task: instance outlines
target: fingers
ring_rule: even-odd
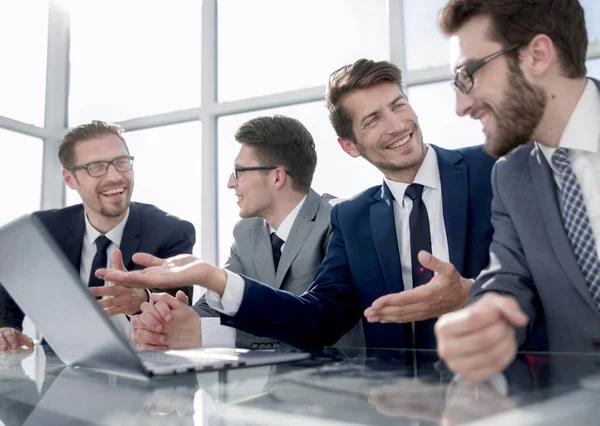
[[[94,297],[114,296],[118,296],[123,294],[125,289],[123,287],[116,285],[107,285],[100,287],[90,287],[89,290]]]
[[[132,256],[132,260],[136,263],[140,265],[148,267],[149,266],[161,266],[164,262],[164,260],[150,254],[146,253],[137,253]]]
[[[159,320],[153,315],[148,312],[143,312],[136,316],[131,317],[131,323],[134,328],[146,329],[157,332],[161,332],[164,327],[162,321],[161,323],[162,318]]]
[[[33,343],[32,339],[15,329],[8,327],[0,328],[0,351],[4,351],[15,350],[22,346],[33,347]]]
[[[482,299],[482,304],[485,300],[485,304],[491,304],[501,311],[505,319],[514,326],[519,327],[525,326],[528,322],[528,318],[521,309],[518,303],[514,298],[493,294],[486,294]]]
[[[165,323],[171,321],[172,317],[171,310],[167,304],[162,301],[155,302],[154,305],[147,303],[143,303],[141,306],[142,313],[146,313],[153,316],[155,319],[161,323]]]
[[[428,299],[431,295],[431,288],[426,284],[413,289],[404,291],[397,293],[388,294],[377,299],[373,302],[372,307],[375,310],[380,309],[386,306],[403,306],[415,303],[418,303]]]
[[[516,341],[514,337],[501,340],[488,350],[479,352],[470,356],[461,357],[454,359],[447,359],[446,363],[451,370],[456,372],[469,381],[480,381],[485,380],[502,371],[513,361],[516,355],[517,349]]]
[[[375,310],[368,308],[365,312],[365,316],[369,322],[394,323],[403,323],[415,321],[420,321],[428,319],[432,317],[430,310],[430,305],[426,302],[419,302],[404,306],[388,306]]]
[[[423,250],[418,253],[418,259],[422,266],[432,271],[446,276],[450,276],[456,274],[456,270],[454,266],[449,262],[445,262],[437,258],[426,251]]]
[[[442,358],[455,358],[468,356],[483,351],[490,351],[499,342],[505,340],[515,340],[515,334],[514,328],[502,320],[490,324],[490,326],[468,335],[463,336],[459,339],[444,339],[438,343],[438,352]]]
[[[118,270],[121,271],[127,272],[123,262],[122,254],[120,250],[121,249],[116,249],[113,251],[112,258],[112,262],[113,268]]]
[[[188,297],[183,291],[179,290],[176,294],[176,299],[183,303],[184,303],[187,305],[189,305],[189,299]]]
[[[133,342],[139,345],[165,346],[167,339],[165,335],[158,333],[153,332],[149,330],[143,329],[135,329],[132,333],[132,338]]]
[[[167,293],[152,293],[150,296],[155,303],[162,302],[167,305],[171,309],[176,309],[181,308],[185,306],[188,307],[188,303],[178,299]],[[178,293],[184,293],[179,291]]]
[[[163,345],[137,345],[137,349],[140,350],[167,350],[168,348],[167,346]]]

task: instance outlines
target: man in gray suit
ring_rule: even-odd
[[[459,49],[454,81],[457,99],[457,113],[481,120],[486,137],[486,150],[496,156],[507,155],[497,162],[492,175],[493,192],[492,221],[495,232],[490,248],[491,264],[477,279],[472,292],[475,302],[462,310],[443,316],[436,324],[438,352],[451,369],[470,380],[482,380],[500,371],[514,359],[516,351],[535,336],[540,326],[545,325],[550,351],[600,352],[600,164],[600,82],[586,78],[587,35],[583,9],[577,0],[550,1],[494,0],[452,0],[440,16],[443,31],[457,38]]]
[[[234,242],[224,269],[256,279],[273,287],[299,295],[306,291],[325,255],[331,237],[330,212],[336,201],[330,194],[321,196],[310,188],[317,161],[317,157],[312,136],[298,120],[283,116],[266,116],[249,120],[236,131],[235,138],[241,145],[228,185],[237,195],[241,219],[234,228]],[[144,305],[143,313],[130,321],[135,328],[132,338],[141,348],[211,346],[212,335],[219,333],[199,317],[218,317],[219,313],[209,307],[204,296],[192,309],[187,306],[185,296],[181,294],[176,299],[166,294],[154,298],[155,306]],[[236,330],[235,346],[257,349],[279,348],[283,343]],[[364,346],[364,335],[360,324],[339,340],[338,346]],[[165,324],[160,320],[171,314],[174,319]],[[163,315],[158,315],[157,310],[163,310]]]

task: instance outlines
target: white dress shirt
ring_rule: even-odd
[[[116,248],[120,247],[121,242],[124,230],[129,214],[129,208],[126,214],[122,221],[114,228],[107,233],[103,234],[93,227],[84,210],[85,224],[85,229],[82,247],[80,269],[80,279],[85,286],[88,285],[92,264],[97,251],[95,243],[96,239],[101,235],[105,235],[111,242],[107,249],[107,268],[112,268],[112,254]],[[121,332],[128,342],[132,342],[130,339],[132,328],[125,314],[119,314],[109,318],[120,332]],[[112,285],[109,281],[104,285]]]
[[[227,276],[227,281],[222,299],[216,292],[210,291],[206,291],[206,300],[209,306],[221,313],[232,316],[237,312],[241,303],[243,296],[245,284],[243,279],[237,274],[226,270]],[[226,346],[231,347],[235,346],[235,329],[220,324],[220,318],[206,318],[202,317],[202,344],[204,347],[217,346]],[[282,239],[284,243],[281,248],[282,254],[294,223],[306,199],[306,195],[282,222],[277,230],[269,224],[271,235],[274,231],[278,237]]]
[[[433,148],[428,147],[428,151],[422,164],[417,173],[414,182],[424,185],[422,198],[428,211],[432,241],[432,254],[444,261],[449,261],[449,255],[448,246],[443,215],[441,186],[436,154]],[[403,195],[408,185],[384,178],[394,196],[394,215],[400,255],[401,259],[411,259],[410,248],[409,215],[412,208],[412,201]],[[227,282],[222,299],[215,292],[207,292],[207,302],[214,309],[231,317],[236,314],[241,304],[244,288],[244,280],[237,275],[227,271]],[[410,261],[400,262],[402,266],[402,275],[405,289],[412,289],[412,269]]]
[[[588,80],[586,87],[567,124],[559,142],[559,148],[565,148],[570,149],[570,157],[571,165],[579,183],[596,245],[597,254],[600,258],[600,154],[599,150],[600,134],[600,95],[594,81]],[[560,175],[552,163],[552,156],[556,149],[538,144],[552,169],[554,178],[557,184],[557,190],[558,196],[561,201],[560,184]]]
[[[429,147],[425,158],[416,175],[413,183],[424,185],[422,199],[427,209],[430,228],[432,255],[445,262],[449,262],[449,252],[443,215],[442,192],[436,153],[434,149]],[[399,261],[401,265],[404,290],[413,289],[412,274],[409,219],[413,204],[412,200],[404,194],[409,184],[384,179],[394,197],[393,206],[396,231],[400,256]]]

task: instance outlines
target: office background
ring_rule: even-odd
[[[330,72],[361,57],[392,61],[402,68],[409,98],[419,118],[427,142],[450,148],[482,143],[481,125],[467,118],[458,118],[454,112],[454,94],[450,86],[451,44],[437,29],[436,16],[446,0],[177,0],[154,2],[138,0],[0,0],[0,175],[3,202],[0,211],[0,226],[19,215],[40,209],[58,208],[79,202],[78,195],[64,186],[56,154],[58,142],[67,128],[95,119],[114,121],[124,127],[131,152],[136,158],[134,200],[151,203],[194,223],[197,232],[196,255],[222,265],[227,257],[238,210],[233,192],[225,187],[239,146],[232,136],[238,125],[257,115],[280,113],[300,119],[314,135],[319,160],[313,188],[345,198],[381,181],[380,173],[363,159],[352,159],[340,150],[328,120],[324,102],[325,85]],[[600,3],[594,0],[583,0],[589,32],[588,75],[600,77]]]

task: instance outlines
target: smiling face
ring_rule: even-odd
[[[339,138],[339,143],[346,152],[354,157],[361,156],[375,166],[387,177],[392,180],[411,183],[425,155],[426,149],[416,115],[404,95],[395,83],[385,81],[368,88],[356,90],[346,95],[341,103],[352,117],[352,127],[356,142]]]
[[[63,168],[63,176],[67,185],[78,192],[90,221],[97,228],[99,223],[104,223],[108,220],[116,225],[124,216],[129,206],[134,184],[134,178],[133,169],[125,172],[119,172],[111,164],[106,175],[98,177],[91,177],[84,168],[73,172]],[[78,142],[74,149],[74,165],[81,165],[96,161],[110,161],[116,158],[129,155],[122,141],[115,135],[107,135],[100,137]]]
[[[228,182],[228,188],[235,190],[235,194],[238,199],[237,203],[240,209],[239,214],[241,218],[261,217],[264,218],[268,216],[273,208],[275,196],[269,183],[269,176],[275,171],[271,170],[249,170],[239,172],[237,181],[232,172]],[[253,147],[242,143],[240,151],[234,162],[235,167],[251,167],[264,166],[257,160],[256,151]]]
[[[546,94],[542,89],[528,82],[518,64],[513,62],[505,54],[494,59],[481,68],[473,75],[474,85],[470,92],[465,94],[456,89],[456,111],[459,116],[469,115],[482,123],[485,136],[485,150],[491,155],[499,158],[518,146],[528,142],[542,119],[547,103]],[[499,42],[490,41],[487,36],[492,21],[486,16],[476,16],[465,23],[455,34],[459,50],[459,54],[454,67],[455,71],[464,65],[487,56],[504,48]]]

